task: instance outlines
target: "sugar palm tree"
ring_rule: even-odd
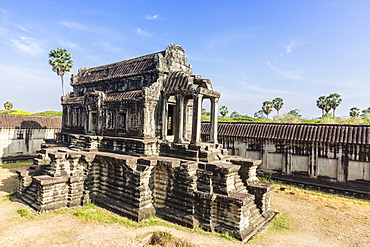
[[[262,106],[262,110],[266,115],[268,120],[269,113],[270,114],[273,110],[273,103],[270,101],[264,101]]]
[[[4,109],[7,109],[5,110],[10,111],[13,107],[13,103],[8,101],[4,103]]]
[[[221,117],[225,117],[228,113],[228,108],[225,106],[221,106],[220,109],[220,114],[223,116]]]
[[[67,52],[67,50],[58,48],[57,49],[51,50],[49,54],[49,63],[52,67],[52,70],[57,73],[58,76],[61,76],[62,94],[65,95],[64,86],[64,74],[70,72],[72,68],[73,64],[73,62],[71,59],[72,55]]]
[[[316,102],[318,108],[321,109],[322,113],[322,117],[324,116],[324,112],[328,113],[329,110],[330,112],[330,107],[328,105],[328,101],[326,96],[320,96]]]
[[[360,109],[357,107],[352,107],[350,110],[349,115],[352,117],[359,117],[360,115]]]
[[[283,107],[284,103],[282,98],[276,97],[278,98],[273,99],[272,102],[274,108],[277,112],[277,115],[280,115],[280,109]]]
[[[343,100],[339,97],[341,97],[340,95],[336,93],[334,93],[330,94],[327,98],[328,98],[328,103],[330,106],[330,107],[333,111],[333,117],[335,117],[335,111],[342,101]]]

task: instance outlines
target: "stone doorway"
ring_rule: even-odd
[[[92,111],[90,112],[89,113],[89,117],[88,128],[88,132],[92,133],[96,133],[97,125],[97,112]]]
[[[174,135],[174,131],[175,123],[174,124],[175,118],[174,119],[175,113],[175,111],[176,105],[170,104],[168,104],[168,108],[167,125],[167,132],[166,136],[172,136]]]

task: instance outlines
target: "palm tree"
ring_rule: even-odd
[[[220,109],[220,114],[223,116],[221,117],[225,117],[228,113],[228,108],[225,106],[221,106]]]
[[[277,115],[281,115],[279,113],[281,108],[283,107],[284,103],[282,98],[276,97],[278,98],[273,99],[272,102],[274,108],[277,112]]]
[[[320,96],[316,102],[318,108],[321,109],[322,113],[322,118],[324,115],[324,110],[326,106],[326,96]]]
[[[8,101],[4,103],[4,109],[7,109],[5,110],[10,111],[13,107],[13,103]]]
[[[72,68],[73,64],[73,62],[71,59],[72,55],[66,52],[68,50],[56,48],[58,49],[51,50],[49,54],[49,63],[52,67],[52,70],[57,73],[58,76],[61,76],[62,94],[65,95],[64,86],[64,77],[63,79],[64,74],[70,72]]]
[[[352,117],[359,117],[360,115],[360,109],[357,107],[352,107],[350,110],[349,115]]]
[[[270,101],[264,101],[262,105],[262,110],[266,115],[268,120],[269,113],[270,114],[273,110],[273,103]]]
[[[340,95],[336,93],[334,93],[330,94],[327,98],[328,99],[328,103],[330,106],[330,107],[333,111],[333,117],[335,117],[335,111],[338,106],[339,106],[342,101],[343,100],[339,97],[341,97]]]

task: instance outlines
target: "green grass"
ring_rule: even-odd
[[[87,221],[92,221],[104,223],[117,223],[124,226],[129,227],[136,228],[140,226],[137,223],[119,216],[112,213],[108,211],[104,211],[93,204],[88,204],[83,207],[75,209],[75,211],[73,215],[79,218],[82,218]]]
[[[17,209],[17,213],[22,217],[28,218],[32,218],[33,216],[33,215],[29,209],[23,208],[18,210]]]
[[[148,219],[144,220],[139,223],[105,210],[98,207],[94,204],[91,203],[79,208],[69,209],[65,208],[54,211],[53,213],[58,214],[68,214],[68,212],[72,212],[72,215],[78,218],[84,219],[85,221],[92,222],[97,222],[110,224],[115,223],[122,225],[129,228],[140,228],[150,226],[163,226],[187,232],[195,233],[206,236],[217,236],[226,240],[233,241],[237,240],[228,234],[230,233],[223,233],[207,232],[200,227],[201,226],[196,225],[191,229],[172,223],[165,221],[158,217],[154,216]]]
[[[219,236],[220,238],[230,241],[234,241],[238,240],[233,237],[227,232],[222,232],[224,233],[220,233]]]
[[[277,215],[270,224],[269,226],[269,230],[274,231],[281,231],[290,230],[292,229],[291,225],[291,221],[288,216],[288,215],[284,213],[281,213]]]
[[[24,161],[12,163],[0,163],[0,167],[5,168],[10,168],[16,166],[24,165],[33,163],[33,160],[26,160],[28,161]]]
[[[269,176],[260,176],[257,178],[261,181],[265,182],[274,183],[274,184],[278,183],[277,181],[271,178],[271,174],[267,175]]]
[[[15,197],[16,192],[12,192],[4,196],[4,201],[6,201],[13,202]]]

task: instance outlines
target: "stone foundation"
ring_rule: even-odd
[[[113,153],[94,151],[72,150],[65,146],[49,145],[42,150],[32,166],[28,169],[18,171],[19,179],[18,194],[22,200],[40,212],[66,207],[72,207],[86,204],[91,201],[98,205],[137,221],[144,220],[156,215],[166,220],[190,227],[197,225],[208,231],[227,232],[232,236],[246,242],[274,217],[275,213],[270,208],[270,195],[273,185],[268,183],[257,181],[255,170],[260,161],[238,157],[224,156],[216,161],[203,162],[198,159],[192,160],[161,156],[135,156]],[[220,150],[209,148],[208,153],[222,154]],[[193,150],[207,153],[207,145],[203,145],[199,150]]]

